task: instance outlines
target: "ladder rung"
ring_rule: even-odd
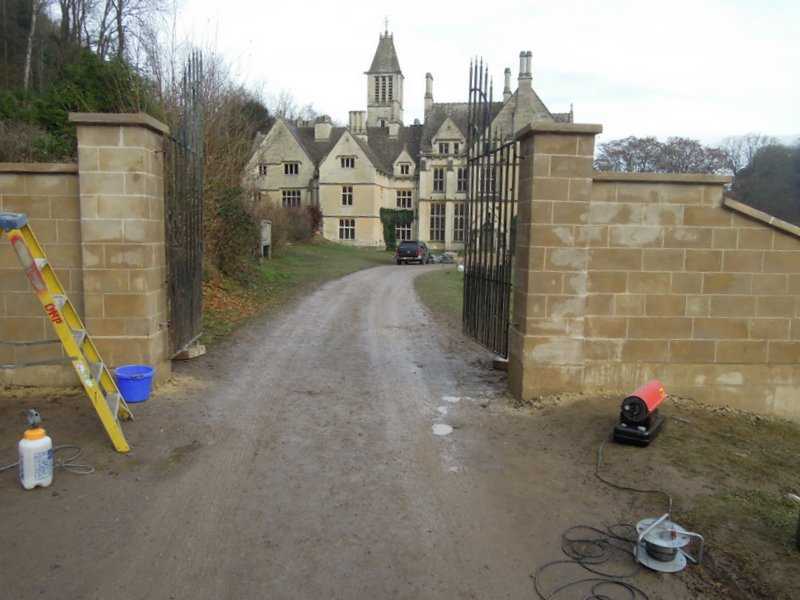
[[[47,258],[35,258],[34,261],[38,269],[41,270],[48,264],[48,262]]]
[[[100,380],[104,367],[104,363],[101,361],[94,363],[90,363],[90,374],[99,384]]]
[[[67,301],[67,296],[63,294],[54,294],[53,297],[54,303],[60,311],[65,305]]]
[[[104,396],[107,404],[115,420],[118,416],[118,412],[120,404],[120,394],[116,392],[105,393]]]
[[[72,332],[76,344],[80,347],[86,338],[87,334],[86,330],[82,329],[80,330],[76,330]]]

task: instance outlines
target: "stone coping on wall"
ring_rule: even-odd
[[[633,172],[594,171],[592,177],[596,181],[620,182],[663,183],[678,184],[682,183],[689,184],[729,184],[732,180],[731,176],[726,176],[692,173],[667,173]]]
[[[543,121],[535,121],[525,126],[516,134],[515,138],[519,140],[535,133],[572,134],[598,134],[603,132],[603,126],[599,124],[565,123],[541,120]]]
[[[165,124],[145,113],[77,113],[71,112],[69,115],[69,121],[76,124],[83,125],[112,126],[139,126],[144,127],[165,135],[169,134],[169,127]]]
[[[722,205],[727,208],[745,215],[755,220],[759,221],[800,238],[800,227],[775,217],[741,202],[729,196],[724,196]]]
[[[14,163],[0,162],[0,174],[78,174],[78,165],[75,163]]]

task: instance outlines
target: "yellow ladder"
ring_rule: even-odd
[[[118,452],[129,452],[129,447],[120,424],[120,419],[132,419],[132,415],[119,390],[114,379],[99,354],[92,340],[49,262],[43,249],[28,223],[27,214],[0,212],[0,236],[7,234],[11,244],[46,314],[54,329],[111,441]]]

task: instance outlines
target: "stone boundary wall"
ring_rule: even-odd
[[[168,131],[165,125],[146,115],[74,113],[69,118],[77,127],[78,163],[62,165],[38,164],[0,164],[0,204],[2,210],[28,213],[33,229],[53,263],[57,273],[108,365],[113,366],[129,363],[153,364],[161,381],[170,375],[164,218],[163,137]],[[0,340],[35,340],[55,337],[6,239],[0,240]],[[24,385],[77,385],[71,365],[0,369],[0,383]],[[0,345],[0,363],[24,362],[61,355],[59,344],[48,348],[24,349],[11,352]]]
[[[592,172],[593,139],[600,126],[535,124],[521,135],[522,154],[515,297],[511,334],[510,378],[513,392],[522,399],[557,391],[629,391],[653,377],[663,380],[669,393],[687,395],[709,402],[800,419],[800,303],[800,240],[795,229],[723,196],[724,176],[607,173]]]
[[[77,164],[0,163],[0,212],[27,212],[32,227],[39,240],[46,249],[59,278],[80,314],[84,310],[81,249],[81,230]],[[3,237],[0,241],[0,340],[17,342],[53,339],[55,335],[7,239]],[[68,385],[76,381],[72,366],[31,367],[19,370],[0,369],[0,383]],[[12,364],[52,359],[62,356],[59,344],[45,346],[23,347],[0,346],[0,364]]]

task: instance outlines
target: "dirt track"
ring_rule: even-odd
[[[83,397],[5,402],[0,410],[0,463],[10,456],[21,428],[16,410],[34,403],[42,410],[57,443],[80,442],[99,473],[84,477],[59,472],[52,488],[24,493],[9,472],[0,476],[0,521],[4,530],[0,558],[3,599],[226,599],[533,598],[530,575],[538,563],[561,558],[560,532],[577,523],[604,525],[624,518],[634,499],[598,486],[592,475],[594,454],[585,450],[604,438],[617,407],[602,405],[594,409],[610,416],[595,429],[573,431],[576,440],[563,437],[553,425],[569,423],[569,415],[515,411],[508,406],[501,374],[488,370],[489,356],[460,336],[442,331],[424,311],[413,291],[412,276],[432,267],[379,267],[329,283],[277,319],[257,321],[199,360],[177,366],[176,382],[136,409],[137,420],[125,427],[134,452],[124,457],[112,453]],[[635,581],[655,599],[690,598],[681,576],[662,577],[642,572]],[[431,427],[438,422],[456,427],[449,436],[434,436]]]

